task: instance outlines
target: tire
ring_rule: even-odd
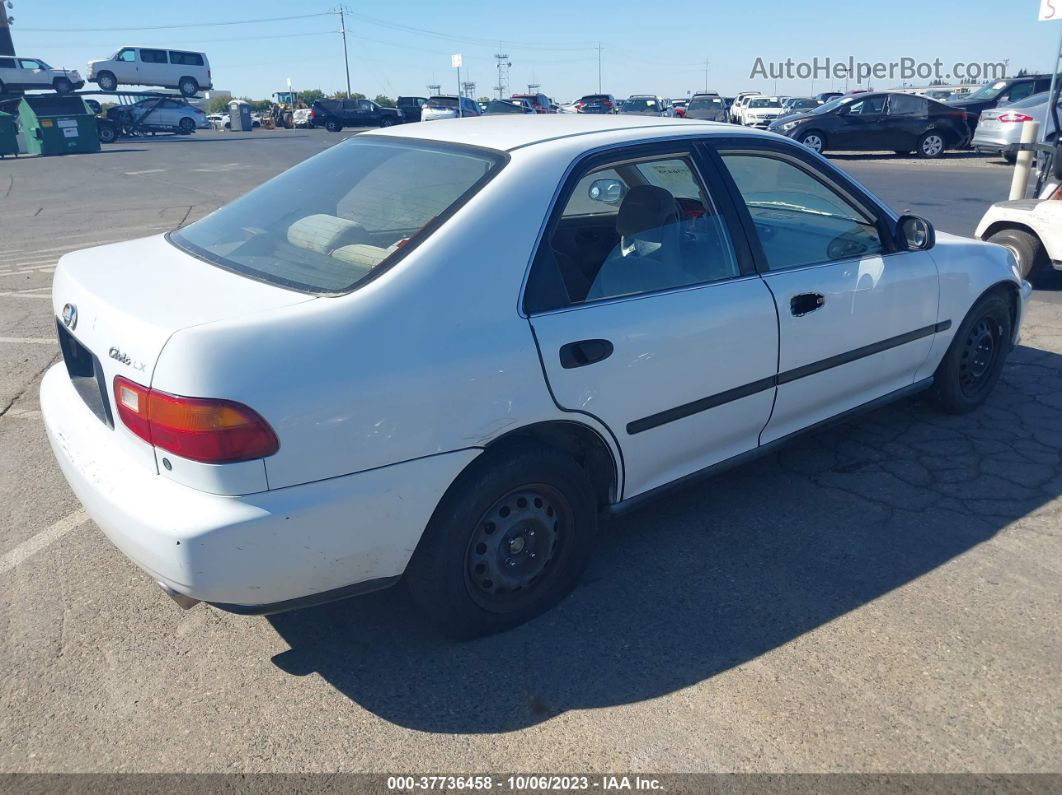
[[[109,144],[114,142],[117,138],[117,132],[114,126],[109,124],[98,125],[98,137],[101,144]]]
[[[394,120],[389,117],[383,117],[381,120],[380,127],[383,128],[392,126],[395,123]]]
[[[99,88],[104,91],[114,91],[117,87],[117,81],[113,73],[106,71],[102,71],[97,76],[96,81]]]
[[[193,97],[199,92],[199,84],[194,78],[188,77],[182,77],[178,84],[178,88],[181,94],[186,97]]]
[[[67,94],[73,91],[73,86],[69,79],[65,78],[56,78],[53,82],[53,86],[55,91],[60,94]]]
[[[935,374],[933,393],[934,402],[942,411],[952,414],[964,414],[976,409],[985,401],[997,382],[1010,349],[1012,337],[1012,322],[1008,298],[1001,291],[993,291],[981,298],[965,317]]]
[[[330,119],[324,125],[326,129],[330,132],[340,132],[342,129],[342,124],[334,120]]]
[[[513,628],[543,613],[562,599],[574,586],[588,563],[597,536],[596,505],[593,489],[585,471],[568,455],[542,445],[513,443],[484,453],[465,470],[441,500],[406,570],[405,583],[416,604],[431,622],[452,638],[468,639]]]
[[[1006,163],[1010,165],[1015,165],[1017,160],[1017,153],[1003,152],[1002,156]]]
[[[181,135],[189,135],[193,133],[195,128],[195,123],[191,118],[183,117],[178,121],[178,130]]]
[[[1047,254],[1039,238],[1026,231],[1014,229],[1006,229],[995,232],[986,241],[1004,246],[1010,250],[1017,261],[1022,278],[1032,281],[1040,273],[1047,263]]]
[[[939,158],[944,154],[946,147],[946,142],[945,135],[941,132],[934,130],[930,130],[923,134],[918,141],[917,152],[919,157],[925,159],[935,159]]]
[[[808,130],[801,134],[798,141],[814,151],[821,154],[826,150],[826,136],[817,130]]]

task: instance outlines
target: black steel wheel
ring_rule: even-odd
[[[405,583],[415,602],[439,629],[452,637],[469,638],[509,629],[527,621],[552,607],[572,589],[586,566],[596,538],[596,499],[587,473],[566,453],[530,442],[510,442],[483,453],[457,479],[440,502],[405,572]]]
[[[969,312],[958,329],[934,376],[934,398],[940,409],[955,414],[966,413],[980,406],[989,396],[1000,376],[1011,346],[1013,327],[1010,298],[1004,291],[997,289],[982,297]]]

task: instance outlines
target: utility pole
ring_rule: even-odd
[[[705,92],[709,91],[709,60],[707,57],[705,60]]]
[[[341,27],[340,33],[342,37],[344,54],[344,63],[346,75],[346,81],[347,97],[351,99],[351,91],[349,62],[347,46],[347,40],[344,15],[345,7],[341,5],[337,7],[336,12],[339,15]]]
[[[504,99],[504,94],[507,89],[508,83],[508,70],[512,65],[507,54],[496,53],[494,56],[497,61],[498,77],[498,84],[496,87],[498,91],[498,99]]]
[[[472,99],[475,99],[476,83],[473,81],[466,81],[462,83],[462,88],[465,96]]]
[[[439,95],[441,91],[441,85],[436,83],[434,84],[430,84],[426,86],[429,92],[429,95]]]
[[[602,93],[602,48],[599,41],[597,45],[598,57],[598,93]]]
[[[4,8],[5,4],[0,0],[0,56],[14,56],[15,52],[9,26],[13,19],[8,17],[7,9],[12,7],[10,0],[6,4],[7,8]]]
[[[528,93],[533,94],[537,93],[539,88],[540,88],[540,84],[534,83],[530,83],[532,84],[527,84]]]

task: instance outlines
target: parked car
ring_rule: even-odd
[[[141,132],[175,132],[183,134],[191,134],[197,129],[210,129],[213,125],[204,111],[179,97],[149,97],[131,105],[116,105],[107,109],[106,117],[118,127],[119,134],[126,135]]]
[[[609,94],[589,94],[582,97],[574,103],[577,113],[604,114],[617,113],[619,106],[614,96]]]
[[[1008,249],[1015,258],[1020,276],[1034,283],[1050,270],[1062,271],[1062,201],[1054,197],[1047,199],[1025,199],[999,202],[992,205],[978,224],[975,235],[978,239],[1001,245]]]
[[[398,109],[401,113],[405,122],[419,122],[421,118],[422,109],[428,99],[424,97],[403,97],[401,96],[397,98],[396,104]]]
[[[662,98],[655,95],[632,95],[621,103],[619,112],[623,114],[649,116],[666,116],[668,107]]]
[[[749,98],[742,108],[741,121],[742,125],[765,129],[776,119],[784,114],[781,101],[778,97],[754,96]]]
[[[296,128],[308,128],[313,126],[311,117],[312,109],[308,108],[300,108],[293,111],[293,123]]]
[[[674,116],[680,118],[685,118],[686,112],[689,102],[689,100],[682,99],[680,100],[675,100],[671,102],[671,106]]]
[[[0,56],[0,94],[7,92],[32,90],[53,89],[58,93],[65,94],[82,88],[85,82],[76,70],[57,69],[50,66],[41,59],[17,56]]]
[[[899,154],[908,154],[914,150],[921,158],[939,158],[949,149],[961,148],[971,139],[965,111],[922,97],[899,93],[874,93],[837,98],[807,113],[775,120],[768,129],[798,140],[817,152],[832,150],[892,150]]]
[[[324,99],[316,100],[312,103],[310,117],[314,127],[323,127],[332,133],[340,131],[345,127],[387,127],[402,123],[403,119],[401,112],[395,108],[385,108],[368,99]]]
[[[526,99],[536,113],[556,113],[556,107],[550,98],[543,94],[539,93],[529,93],[525,94],[513,94],[510,99]]]
[[[560,117],[550,124],[499,115],[471,125],[438,125],[428,142],[422,129],[401,126],[352,136],[196,222],[163,235],[66,254],[57,264],[51,296],[63,361],[46,372],[39,407],[60,468],[90,516],[117,547],[186,608],[199,599],[239,614],[274,612],[381,589],[401,579],[436,628],[464,638],[514,627],[556,604],[575,585],[599,543],[596,523],[690,481],[770,451],[804,431],[925,389],[944,412],[975,411],[992,391],[1017,336],[1030,290],[1002,247],[939,233],[924,219],[895,213],[833,164],[781,136],[696,122]]]
[[[685,110],[684,117],[688,119],[724,122],[728,121],[728,110],[724,100],[717,95],[694,94]]]
[[[829,91],[817,93],[814,98],[821,103],[824,104],[831,101],[836,98],[843,96],[843,92]]]
[[[1016,152],[1007,150],[1012,145],[1020,143],[1021,131],[1024,122],[1034,121],[1043,126],[1050,123],[1048,112],[1049,92],[1042,92],[1013,103],[982,111],[978,125],[971,141],[972,147],[979,152],[1001,153],[1008,162],[1013,163],[1016,159]],[[1054,131],[1047,134],[1049,143],[1055,139]],[[1062,118],[1062,100],[1058,104],[1060,120]]]
[[[499,100],[495,99],[486,103],[485,115],[506,114],[533,114],[535,112],[528,102],[512,100]]]
[[[209,62],[205,53],[185,51],[137,47],[123,47],[109,59],[90,61],[88,65],[88,82],[95,82],[102,91],[114,91],[121,85],[147,85],[178,89],[185,97],[194,97],[199,91],[213,88]]]
[[[740,92],[731,105],[729,110],[730,116],[730,121],[736,124],[743,124],[742,117],[743,108],[748,100],[753,96],[759,96],[761,92]]]
[[[988,83],[968,95],[951,99],[946,103],[951,107],[964,110],[968,113],[971,132],[975,131],[978,124],[980,115],[983,111],[991,109],[1003,104],[1016,102],[1034,94],[1049,90],[1052,77],[1048,74],[1008,78]]]
[[[422,110],[421,120],[426,121],[458,117],[458,97],[454,95],[438,95],[428,99]],[[468,97],[461,97],[460,101],[461,117],[473,117],[483,115],[477,103]]]
[[[787,115],[802,112],[807,112],[813,110],[818,107],[821,103],[814,98],[808,97],[789,97],[784,100],[783,105],[783,115]]]

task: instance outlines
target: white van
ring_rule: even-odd
[[[184,96],[193,97],[201,90],[213,88],[208,59],[204,53],[139,47],[123,47],[109,59],[88,62],[88,81],[97,83],[100,89],[106,91],[116,90],[119,85],[145,85],[179,89]]]

